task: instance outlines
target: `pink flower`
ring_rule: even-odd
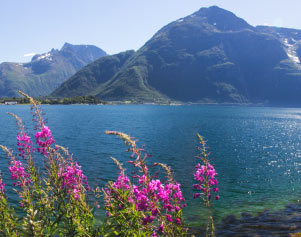
[[[11,179],[15,180],[19,180],[18,181],[17,183],[13,183],[14,186],[19,186],[28,185],[31,181],[28,174],[24,171],[23,164],[19,161],[12,160],[10,163],[11,163],[11,167],[10,165],[9,168],[11,175]]]
[[[166,213],[166,217],[167,221],[172,222],[173,221],[171,215],[167,214]]]
[[[6,184],[4,184],[2,179],[0,177],[0,194],[4,194],[5,190],[6,192],[5,185]]]
[[[199,198],[201,194],[199,193],[195,193],[194,196],[194,198]]]
[[[162,222],[158,229],[158,231],[161,231],[161,233],[164,229],[163,222]]]
[[[139,179],[139,183],[138,181],[139,184],[146,183],[147,179],[145,175],[142,175]]]
[[[43,126],[42,130],[41,131],[36,133],[35,136],[37,145],[39,146],[37,149],[37,151],[44,155],[48,155],[47,148],[48,147],[52,146],[50,145],[56,142],[55,141],[52,136],[50,129],[46,126]]]
[[[148,216],[144,218],[143,219],[143,223],[141,224],[146,225],[148,223],[149,223],[153,222],[154,218],[153,216]]]
[[[78,200],[82,191],[84,191],[82,187],[83,187],[83,180],[86,180],[86,178],[87,177],[83,175],[81,168],[76,162],[69,164],[64,170],[62,167],[59,170],[58,177],[62,177],[63,181],[62,188],[66,188],[67,192],[68,193],[72,195],[76,200]],[[87,182],[88,181],[85,182],[87,191],[90,188]]]
[[[130,191],[126,201],[130,202],[135,204],[137,211],[145,212],[146,216],[142,220],[142,224],[145,225],[152,222],[157,217],[160,212],[159,206],[162,206],[168,213],[177,212],[183,208],[185,200],[183,196],[180,188],[180,184],[176,183],[170,183],[162,184],[159,179],[147,181],[146,175],[138,175],[134,176],[138,179],[139,186],[135,185],[130,185],[128,177],[125,175],[123,170],[122,170],[116,181],[112,184],[112,188],[110,188],[105,190],[109,198],[108,200],[115,200],[122,197],[115,197],[120,193],[116,190]],[[171,215],[166,213],[167,221],[172,222],[173,220]],[[109,201],[105,205],[111,205]],[[149,216],[149,212],[151,212],[151,216]],[[179,222],[180,219],[175,221]],[[118,209],[118,206],[114,207]]]
[[[155,216],[157,216],[159,212],[160,211],[156,208],[155,207],[152,211],[152,215]]]
[[[120,176],[118,176],[117,180],[113,183],[113,187],[117,188],[118,189],[122,189],[124,188],[125,190],[129,190],[130,186],[129,185],[129,178],[126,176],[125,176],[123,172],[122,172]]]
[[[207,166],[198,164],[196,166],[196,172],[194,175],[194,179],[199,182],[198,183],[193,185],[193,188],[202,192],[210,199],[211,195],[211,192],[217,192],[219,191],[217,186],[218,184],[217,178],[215,177],[217,174],[214,168],[210,163],[206,162]],[[193,198],[197,198],[201,196],[201,193],[195,193]],[[220,198],[216,199],[217,200]]]
[[[26,133],[20,133],[22,134],[18,134],[17,139],[17,144],[19,153],[20,152],[19,156],[23,157],[23,158],[27,157],[29,153],[34,152],[33,145],[31,141],[29,135],[28,137]]]
[[[181,225],[181,221],[180,218],[176,218],[175,221],[175,222],[177,225]]]

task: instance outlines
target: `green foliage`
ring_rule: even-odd
[[[105,104],[105,102],[94,96],[74,96],[76,97],[66,98],[55,98],[45,97],[35,98],[36,101],[41,104],[58,104],[62,105],[73,104]],[[0,103],[15,101],[19,104],[28,104],[30,103],[29,99],[21,97],[15,97],[11,98],[4,98],[0,99]]]
[[[0,194],[0,234],[4,236],[19,236],[20,231],[19,230],[17,227],[16,217],[15,214],[14,210],[9,207],[7,201],[6,197],[1,193]]]
[[[102,104],[106,103],[102,101],[98,98],[94,96],[74,96],[76,97],[69,98],[65,98],[55,99],[51,98],[39,99],[37,100],[42,104],[80,104]]]
[[[129,191],[123,190],[119,190],[113,187],[112,188],[113,182],[109,182],[108,187],[110,189],[114,189],[113,196],[111,197],[113,201],[110,206],[106,207],[107,211],[110,213],[108,218],[106,220],[104,228],[106,234],[108,235],[112,234],[124,236],[148,236],[153,233],[149,230],[145,229],[141,222],[143,216],[142,212],[137,210],[135,204],[128,201],[131,196]],[[109,197],[105,196],[105,200]],[[106,195],[105,191],[102,192]],[[119,207],[122,206],[122,209]]]

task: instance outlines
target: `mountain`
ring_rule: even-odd
[[[57,50],[53,49],[47,53],[35,55],[29,63],[7,63],[7,62],[0,64],[0,97],[10,97],[19,96],[17,90],[21,90],[33,96],[41,96],[50,94],[54,90],[61,85],[61,83],[70,77],[87,64],[107,54],[101,49],[95,46],[89,45],[74,45],[67,43],[65,43],[61,50]]]
[[[262,26],[254,27],[232,13],[216,6],[203,8],[189,16],[177,20],[163,27],[143,46],[137,52],[131,52],[126,61],[119,62],[118,58],[125,53],[102,58],[88,65],[70,78],[59,88],[52,93],[53,96],[93,95],[105,100],[127,100],[139,102],[152,102],[175,101],[211,103],[262,103],[272,105],[301,106],[301,30]],[[107,70],[111,73],[103,73]]]

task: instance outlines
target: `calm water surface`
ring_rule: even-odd
[[[104,130],[115,130],[127,133],[139,139],[139,145],[146,145],[146,149],[152,156],[149,161],[165,163],[171,166],[174,171],[177,180],[181,182],[188,204],[185,213],[191,223],[197,223],[204,212],[197,200],[192,200],[192,190],[194,166],[198,162],[195,158],[197,142],[196,132],[205,137],[212,152],[211,157],[218,173],[221,198],[214,207],[215,216],[219,219],[231,213],[238,215],[242,212],[256,213],[267,208],[275,210],[283,207],[290,202],[297,202],[300,197],[301,181],[301,109],[268,108],[194,105],[190,106],[129,105],[103,106],[79,106],[42,106],[57,144],[68,147],[80,163],[91,185],[104,185],[108,180],[112,180],[117,177],[117,169],[109,157],[113,156],[126,163],[128,153],[124,152],[126,148],[122,142],[117,137],[105,135]],[[0,143],[15,149],[16,125],[14,119],[4,113],[12,112],[23,118],[27,127],[32,128],[31,114],[29,106],[0,106]],[[6,183],[10,184],[5,155],[1,154],[0,166]]]

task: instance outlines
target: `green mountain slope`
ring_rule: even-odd
[[[60,86],[62,82],[66,80],[84,66],[89,63],[107,54],[104,51],[94,46],[86,45],[73,45],[65,43],[61,50],[54,50],[54,49],[47,53],[39,55],[35,55],[30,63],[4,63],[0,64],[0,97],[8,97],[19,96],[16,90],[21,90],[33,96],[40,96],[47,95]]]
[[[54,96],[58,96],[64,92],[64,96],[83,95],[89,94],[91,91],[96,90],[96,88],[109,80],[118,72],[128,59],[128,58],[134,54],[134,51],[127,51],[119,54],[105,57],[103,57],[93,62],[78,72],[75,77],[71,77],[68,81],[68,83],[64,83],[56,90],[51,94]]]
[[[203,8],[191,15],[171,23],[161,29],[141,48],[127,59],[121,67],[117,69],[114,75],[102,78],[100,72],[106,67],[104,62],[110,58],[103,58],[103,62],[96,67],[90,64],[67,81],[52,95],[59,96],[72,96],[83,87],[89,89],[82,91],[83,95],[95,95],[104,100],[128,100],[142,102],[154,102],[171,100],[190,102],[243,103],[261,103],[283,105],[301,105],[301,76],[300,55],[301,51],[300,30],[269,27],[254,27],[232,13],[223,9],[214,6],[209,8]],[[90,81],[93,77],[93,86],[87,87]]]

